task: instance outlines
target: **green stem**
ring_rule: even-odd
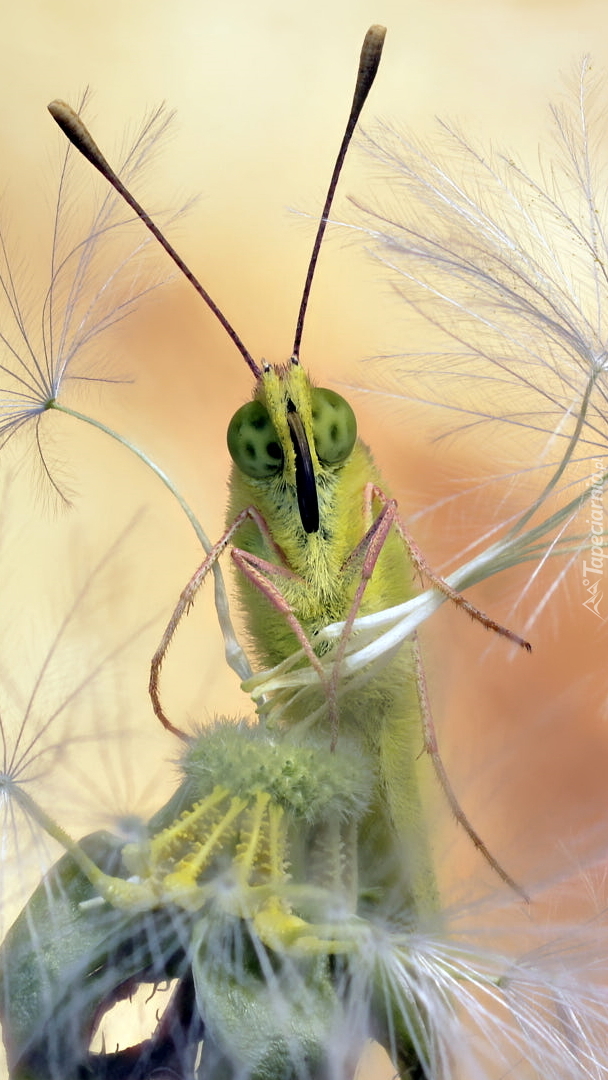
[[[91,883],[96,887],[100,878],[105,876],[77,842],[29,795],[18,784],[11,784],[8,790],[9,795],[20,805],[24,812],[37,822],[47,834],[57,841],[72,857],[82,872]]]
[[[146,881],[140,883],[125,880],[120,877],[114,877],[103,872],[72,837],[30,796],[16,784],[11,784],[8,788],[8,792],[29,816],[66,850],[101,898],[111,905],[125,910],[140,911],[151,910],[158,905],[158,899],[152,882]],[[90,901],[84,901],[81,906],[86,906]],[[93,898],[92,903],[98,903],[97,899]]]
[[[590,397],[598,377],[598,371],[592,373],[585,390],[574,431],[571,437],[561,462],[541,493],[508,534],[506,539],[516,536],[533,516],[549,495],[553,491],[564,472],[571,458],[578,443],[580,435],[586,419]]]
[[[199,541],[205,552],[209,554],[213,546],[194,512],[166,473],[143,451],[135,444],[102,422],[68,407],[54,399],[48,404],[48,409],[54,409],[92,426],[98,429],[125,447],[137,457],[160,479],[176,500],[192,526]],[[252,676],[252,671],[246,656],[238,642],[230,616],[228,600],[220,566],[217,562],[213,565],[215,604],[224,641],[226,661],[242,681]]]

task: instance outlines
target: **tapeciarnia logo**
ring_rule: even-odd
[[[590,542],[587,552],[591,555],[588,562],[586,557],[583,561],[583,587],[588,595],[582,605],[602,620],[604,618],[599,608],[603,597],[603,586],[604,562],[608,555],[604,550],[605,529],[604,524],[603,482],[604,474],[603,463],[599,458],[593,462],[595,471],[591,478],[591,493],[589,504],[590,515],[587,520],[590,526],[589,538]]]

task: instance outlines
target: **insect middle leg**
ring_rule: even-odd
[[[322,667],[300,623],[280,590],[272,580],[273,576],[301,580],[284,563],[283,553],[272,537],[264,519],[255,507],[251,506],[240,512],[194,573],[184,588],[151,662],[149,692],[155,714],[165,728],[184,741],[189,742],[189,736],[169,720],[164,711],[160,700],[159,683],[160,670],[174,634],[183,616],[191,606],[198,591],[214,564],[224,551],[240,526],[248,519],[254,522],[271,549],[281,561],[275,564],[237,548],[233,548],[232,555],[234,561],[248,579],[285,618],[310,662],[315,669],[323,686],[328,683]]]

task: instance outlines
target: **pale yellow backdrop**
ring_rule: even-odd
[[[26,0],[0,15],[0,211],[13,247],[34,284],[45,279],[60,140],[44,105],[58,95],[74,102],[87,84],[95,92],[88,118],[108,157],[147,108],[163,100],[178,113],[173,138],[157,158],[149,185],[151,205],[169,209],[184,195],[201,199],[175,233],[178,245],[255,354],[276,362],[287,357],[312,233],[311,223],[288,208],[314,214],[319,208],[348,107],[361,37],[371,21],[388,25],[385,59],[366,113],[399,120],[420,134],[431,131],[435,114],[456,118],[478,135],[532,156],[547,127],[547,104],[583,53],[592,52],[597,73],[608,68],[608,11],[604,2],[536,2],[309,0],[305,3],[108,0],[102,4]],[[200,555],[180,511],[140,466],[98,435],[57,416],[45,418],[45,443],[74,497],[71,511],[60,511],[42,490],[34,470],[12,456],[1,551],[3,669],[18,686],[0,701],[8,718],[15,699],[22,702],[58,626],[86,574],[137,511],[145,511],[96,585],[73,635],[47,679],[49,696],[69,693],[81,673],[143,626],[137,641],[111,659],[69,716],[69,733],[78,738],[80,724],[130,733],[114,751],[83,743],[79,772],[55,798],[56,816],[76,832],[110,821],[115,812],[150,813],[174,775],[163,763],[177,753],[169,738],[156,731],[146,697],[147,663],[173,603]],[[580,602],[564,592],[534,629],[534,657],[513,658],[500,643],[492,645],[456,613],[442,613],[427,635],[437,702],[437,719],[453,781],[483,836],[515,876],[556,872],[565,845],[600,822],[606,758],[604,634],[581,615]],[[221,533],[229,460],[225,445],[225,424],[252,389],[248,370],[185,283],[171,284],[107,342],[109,371],[136,380],[125,386],[80,391],[71,399],[146,447],[182,488],[214,539]],[[334,235],[323,253],[301,356],[320,382],[366,384],[365,357],[424,339],[393,301],[381,270],[353,242]],[[452,441],[438,449],[425,425],[383,398],[358,396],[362,435],[370,442],[406,517],[452,492],[456,477],[476,474],[475,446]],[[164,685],[171,715],[181,724],[248,709],[234,676],[225,670],[210,607],[203,599],[169,657]],[[438,514],[421,517],[417,534],[431,561],[442,566],[475,529],[475,522],[454,523]],[[439,848],[452,856],[444,874],[460,898],[470,864],[492,885],[454,826],[444,822]],[[478,602],[500,616],[510,612],[518,580],[510,578],[479,591]],[[340,200],[364,187],[368,165],[355,153],[344,175]]]

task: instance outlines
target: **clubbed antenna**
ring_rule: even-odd
[[[240,338],[219,307],[143,208],[125,186],[102,154],[82,120],[69,105],[59,99],[49,103],[48,109],[69,140],[94,166],[101,173],[139,217],[206,303],[223,327],[239,351],[256,378],[260,378],[261,370]]]
[[[346,154],[355,128],[362,109],[375,78],[380,60],[386,32],[386,28],[380,25],[372,25],[367,33],[362,47],[354,95],[349,117],[330,181],[324,206],[318,228],[308,269],[299,310],[293,347],[292,358],[298,360],[304,323],[312,282],[333,199]]]

